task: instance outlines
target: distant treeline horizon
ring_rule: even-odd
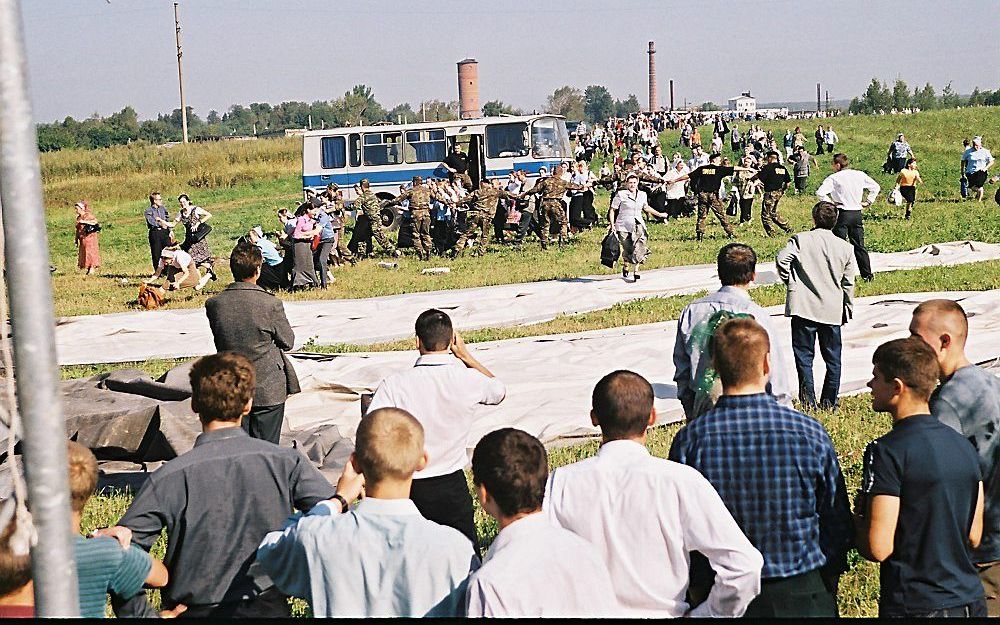
[[[337,127],[384,122],[446,121],[458,119],[458,101],[429,100],[415,106],[404,102],[388,109],[375,98],[371,86],[358,85],[334,100],[311,102],[287,101],[274,105],[268,103],[234,104],[223,114],[211,109],[204,119],[187,106],[188,137],[196,142],[236,136],[255,136],[281,134],[290,129]],[[107,116],[94,115],[81,121],[68,116],[61,121],[37,124],[39,150],[45,152],[66,149],[96,149],[140,141],[155,145],[182,140],[182,117],[180,109],[140,121],[134,107],[126,106],[120,111]],[[948,83],[939,95],[930,83],[912,89],[900,78],[890,84],[874,77],[864,93],[850,100],[834,100],[829,106],[856,114],[867,114],[917,108],[921,110],[946,109],[967,106],[1000,106],[1000,89],[993,91],[976,89],[969,95],[957,94]],[[583,89],[566,85],[558,88],[547,99],[543,111],[564,115],[568,120],[585,120],[591,123],[640,111],[639,99],[633,93],[623,100],[615,99],[605,87],[593,84]],[[526,113],[497,99],[483,104],[482,111],[485,116]],[[810,110],[806,102],[776,102],[759,106],[785,107],[795,110]],[[688,109],[705,111],[720,110],[724,107],[708,101]]]

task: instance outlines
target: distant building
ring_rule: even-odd
[[[757,102],[755,98],[750,95],[750,92],[745,92],[739,96],[728,99],[728,110],[736,112],[738,115],[753,114],[757,111]]]

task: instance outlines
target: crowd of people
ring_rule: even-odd
[[[784,369],[772,320],[748,295],[758,267],[756,252],[744,243],[729,243],[717,255],[720,290],[690,304],[681,314],[674,347],[675,383],[688,422],[673,439],[668,460],[651,456],[644,441],[657,419],[651,382],[628,370],[612,371],[595,384],[589,418],[602,434],[597,456],[549,471],[546,449],[535,436],[510,427],[493,431],[474,444],[471,493],[466,480],[467,448],[477,405],[502,403],[511,390],[470,352],[445,311],[427,310],[414,322],[418,357],[413,366],[381,381],[356,431],[354,451],[334,486],[295,448],[279,445],[285,398],[299,386],[284,353],[295,340],[279,299],[257,286],[265,262],[259,247],[243,239],[229,256],[234,282],[206,306],[218,353],[199,359],[191,368],[192,407],[203,427],[193,449],[153,471],[117,524],[76,539],[81,614],[100,617],[108,595],[118,616],[155,616],[142,588],[161,588],[162,616],[239,617],[289,616],[289,596],[306,599],[314,616],[786,617],[837,616],[837,587],[851,549],[879,564],[881,616],[1000,616],[1000,488],[995,431],[1000,425],[1000,379],[967,360],[968,316],[955,301],[931,299],[914,308],[908,338],[892,339],[874,351],[871,407],[893,417],[893,429],[867,446],[853,511],[834,445],[820,422],[795,409],[790,372]],[[856,249],[833,234],[843,209],[822,200],[813,208],[814,229],[795,235],[776,258],[780,277],[788,284],[787,305],[801,406],[837,409],[842,326],[852,318]],[[0,616],[32,615],[31,561],[14,516],[0,534]],[[74,529],[97,484],[97,464],[91,451],[71,441],[69,453]],[[485,550],[474,520],[473,496],[500,531]],[[817,402],[811,374],[817,338],[827,373]],[[167,545],[162,564],[148,552],[165,530]]]

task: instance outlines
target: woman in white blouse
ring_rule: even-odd
[[[648,256],[647,233],[643,217],[643,212],[664,219],[668,218],[667,214],[655,211],[648,203],[646,193],[638,189],[638,177],[633,174],[627,177],[625,187],[616,194],[609,210],[609,232],[615,232],[620,242],[622,254],[622,277],[628,279],[631,264],[633,271],[633,281],[640,279],[638,268]]]

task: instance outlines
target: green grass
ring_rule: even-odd
[[[830,434],[838,453],[849,493],[854,494],[860,486],[863,451],[868,442],[886,432],[890,424],[889,417],[872,413],[868,394],[843,398],[840,410],[836,412],[820,411],[815,414]],[[877,566],[860,558],[853,550],[849,559],[851,569],[841,578],[839,601],[842,616],[861,617],[877,617],[878,581]],[[86,533],[95,528],[113,525],[123,514],[131,499],[130,494],[97,495],[87,506],[81,527],[82,532]],[[590,441],[580,444],[549,449],[549,466],[555,468],[592,456],[598,448],[598,441]],[[666,458],[672,440],[680,426],[672,425],[649,430],[647,445],[653,455]],[[476,502],[475,507],[475,520],[480,538],[484,545],[490,544],[497,534],[497,525]],[[162,558],[166,543],[162,537],[153,548],[154,555]],[[305,615],[308,611],[303,602],[295,602],[294,607],[298,615]],[[153,603],[159,605],[158,593],[153,593]]]
[[[161,190],[173,214],[178,193],[188,192],[194,201],[214,214],[210,245],[222,261],[219,282],[211,283],[201,295],[189,290],[173,297],[167,308],[196,308],[231,279],[225,258],[237,238],[257,223],[272,231],[278,226],[273,212],[280,207],[292,207],[300,196],[299,139],[154,148],[146,146],[127,146],[86,152],[66,151],[43,154],[43,175],[52,263],[58,268],[54,278],[56,312],[61,316],[126,311],[137,294],[138,281],[151,275],[143,212],[148,191]],[[885,150],[898,128],[906,131],[916,151],[926,185],[920,189],[913,221],[902,221],[901,210],[882,203],[866,211],[866,240],[871,251],[901,251],[932,242],[969,239],[1000,242],[1000,221],[995,204],[958,202],[958,162],[961,137],[1000,125],[1000,110],[994,108],[936,111],[910,116],[841,118],[834,121],[844,150],[888,190],[895,182],[880,172]],[[373,259],[335,272],[338,280],[328,291],[281,295],[283,299],[352,298],[564,278],[609,272],[599,264],[599,243],[604,233],[599,228],[583,234],[572,245],[542,253],[536,242],[518,250],[493,245],[486,258],[434,259],[428,264],[406,256],[395,271],[382,270]],[[713,262],[724,233],[717,223],[708,225],[708,240],[699,245],[694,239],[694,219],[650,226],[652,254],[646,264],[650,268]],[[104,263],[100,275],[83,278],[75,267],[72,202],[86,198],[104,226],[100,241]],[[814,190],[829,171],[830,155],[823,155],[804,196],[786,196],[779,208],[796,229],[809,229]],[[785,242],[785,237],[765,237],[755,208],[755,221],[738,228],[738,238],[754,247],[762,259],[770,259]],[[450,274],[422,276],[420,269],[443,265],[453,268]],[[672,152],[677,133],[670,132],[660,137],[668,153]],[[600,213],[607,210],[607,192],[600,191],[596,203]],[[786,123],[771,122],[766,125],[782,131]]]

